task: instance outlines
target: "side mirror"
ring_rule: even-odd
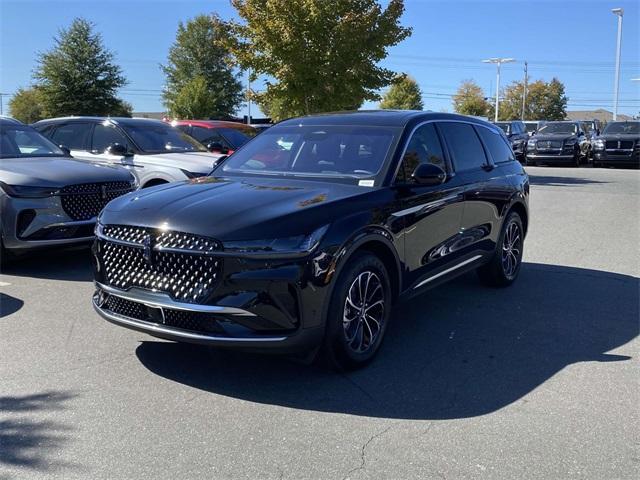
[[[600,129],[596,129],[596,135],[599,136],[601,132],[600,133]]]
[[[207,145],[207,149],[211,152],[213,153],[228,154],[228,149],[225,147],[219,142],[212,142]]]
[[[434,164],[424,163],[417,166],[410,178],[416,183],[423,185],[440,185],[446,180],[447,176],[446,172],[440,167]]]
[[[59,147],[63,152],[65,155],[66,156],[71,157],[71,152],[69,148],[67,146],[63,145],[59,145]]]
[[[214,160],[212,165],[212,169],[214,169],[216,168],[228,158],[228,155],[222,155]]]
[[[119,143],[113,143],[106,148],[105,152],[108,154],[116,156],[124,157],[129,155],[129,152],[126,146]]]

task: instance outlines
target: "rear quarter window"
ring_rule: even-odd
[[[467,123],[457,122],[439,122],[438,127],[444,137],[450,153],[452,157],[456,172],[461,172],[480,169],[487,164],[487,159],[482,145],[472,125]]]
[[[477,129],[479,135],[492,158],[494,163],[498,164],[513,161],[515,160],[512,150],[503,137],[497,131],[479,126]]]

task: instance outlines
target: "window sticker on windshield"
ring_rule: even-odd
[[[372,179],[366,179],[364,180],[360,180],[358,183],[359,186],[369,187],[373,187],[374,185],[374,180]]]

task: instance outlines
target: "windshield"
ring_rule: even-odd
[[[203,152],[207,150],[198,142],[178,129],[162,123],[149,122],[148,124],[139,123],[135,124],[131,123],[125,123],[121,125],[122,127],[132,139],[142,152],[147,153],[186,152]]]
[[[604,134],[640,134],[640,122],[609,122],[604,130]]]
[[[250,128],[237,129],[235,128],[220,128],[216,130],[222,134],[222,135],[234,148],[238,148],[243,145],[258,133],[254,129]]]
[[[571,123],[559,122],[549,122],[544,125],[539,129],[538,133],[543,134],[573,134],[577,133],[577,129],[575,124]]]
[[[502,129],[506,134],[509,134],[510,126],[508,123],[496,123],[495,125]]]
[[[293,127],[274,127],[262,133],[244,147],[232,155],[223,163],[222,170],[225,174],[234,173],[256,175],[289,176],[360,179],[374,176],[380,171],[399,133],[398,129],[386,127],[341,126],[297,126]]]
[[[32,128],[24,125],[12,124],[0,124],[0,158],[21,158],[51,156],[65,156],[64,152],[54,144]]]

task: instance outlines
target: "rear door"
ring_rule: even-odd
[[[72,156],[78,158],[87,158],[90,145],[90,140],[93,127],[92,122],[75,121],[64,123],[58,123],[50,133],[50,137],[56,145],[67,147],[70,151]]]
[[[510,185],[505,185],[501,170],[493,163],[478,133],[479,129],[487,130],[497,141],[506,142],[505,137],[493,129],[462,122],[443,122],[438,124],[450,152],[457,176],[464,189],[464,212],[462,218],[460,240],[457,247],[459,257],[472,262],[477,262],[484,255],[493,253],[500,224],[501,211]],[[503,143],[511,161],[513,156],[508,144]]]
[[[455,247],[459,237],[461,221],[463,213],[463,188],[451,169],[444,150],[441,139],[435,124],[431,122],[418,127],[410,138],[397,174],[394,187],[397,192],[400,209],[391,215],[403,224],[405,271],[406,284],[411,291],[431,284],[456,260]],[[411,174],[420,163],[433,163],[444,169],[449,175],[444,184],[435,186],[425,186],[411,181]]]

